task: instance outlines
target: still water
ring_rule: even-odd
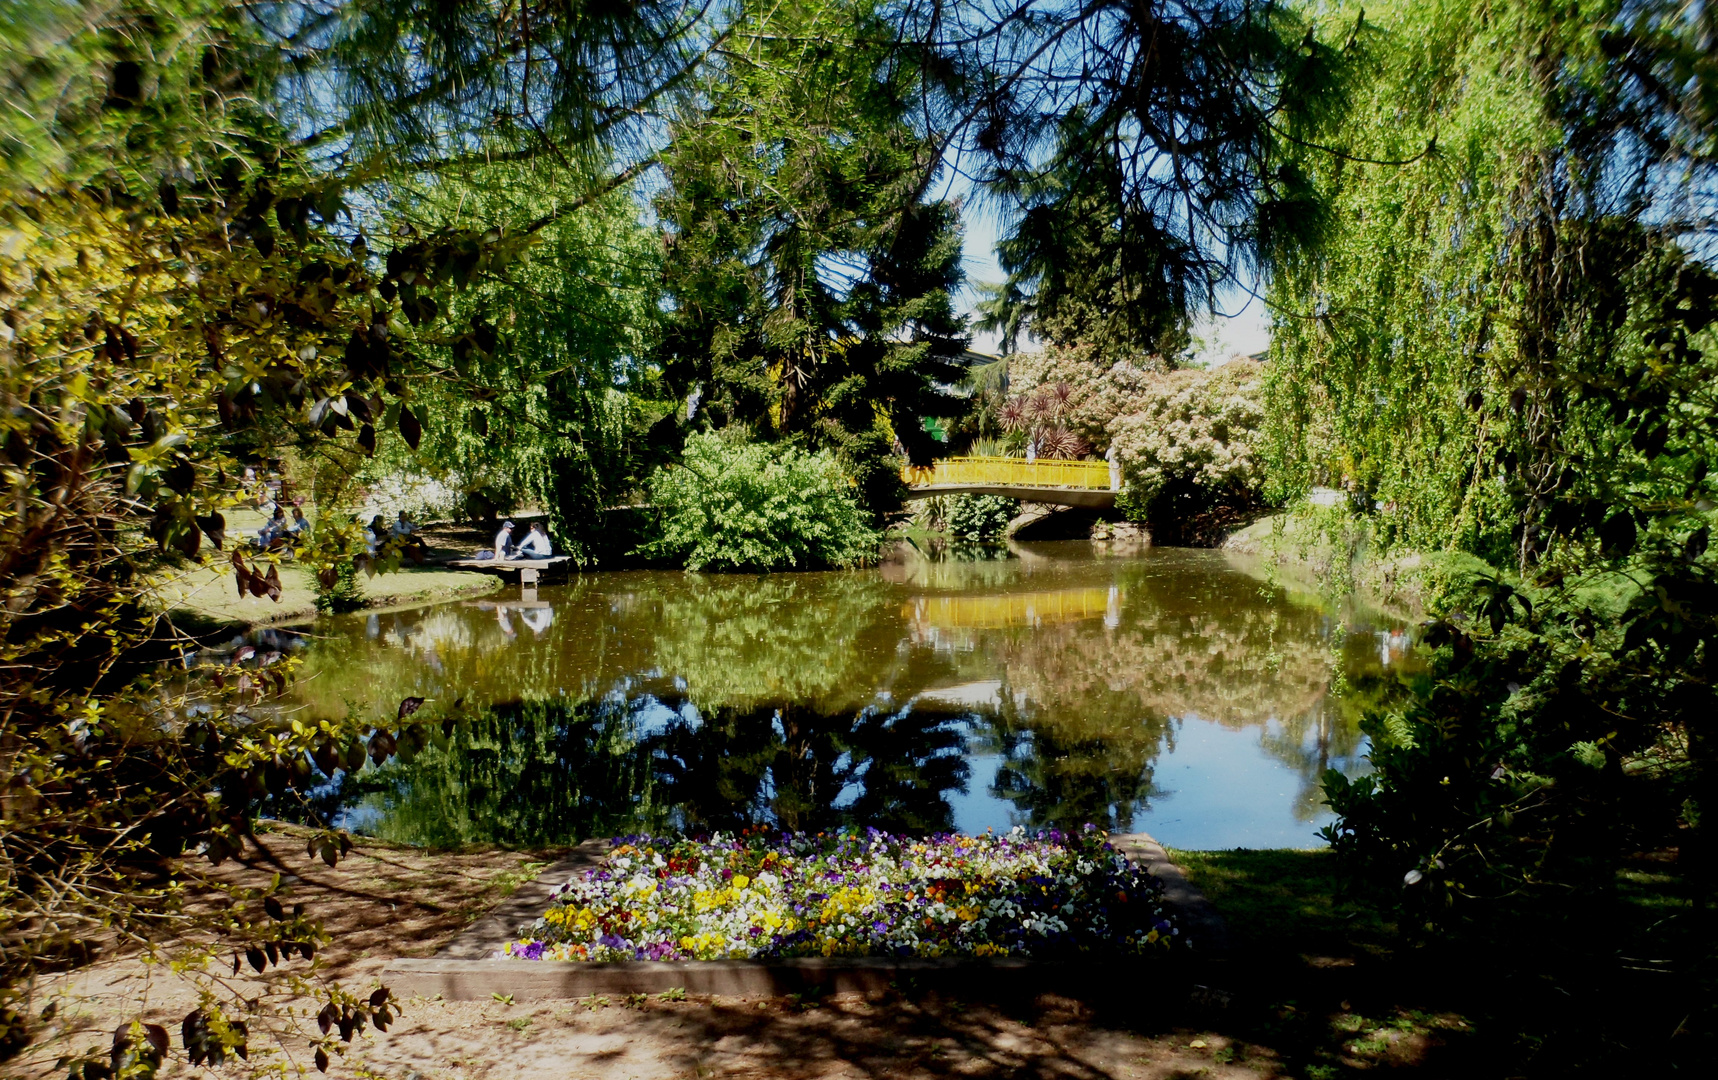
[[[424,714],[455,718],[441,738],[401,760],[336,778],[314,795],[314,811],[355,829],[414,844],[490,841],[523,846],[650,830],[704,831],[761,822],[802,829],[857,824],[917,832],[1094,823],[1118,831],[1147,830],[1169,845],[1191,848],[1314,846],[1329,816],[1317,792],[1322,771],[1364,772],[1366,743],[1356,721],[1392,691],[1409,642],[1402,622],[1323,607],[1316,598],[1271,585],[1223,552],[1165,548],[1120,554],[1076,542],[1017,546],[994,557],[941,559],[904,547],[876,569],[753,577],[634,571],[585,575],[522,603],[514,586],[493,599],[326,620],[301,630],[300,714],[311,718],[354,710],[386,720],[401,697],[427,697]]]

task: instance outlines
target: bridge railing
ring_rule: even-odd
[[[909,486],[982,485],[1026,487],[1053,487],[1095,490],[1111,490],[1110,464],[1100,461],[1041,460],[1030,461],[1020,458],[985,457],[953,457],[938,460],[930,467],[905,467],[902,478]]]

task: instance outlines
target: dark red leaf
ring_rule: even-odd
[[[425,700],[423,697],[407,697],[401,700],[398,709],[398,718],[402,720],[416,712],[423,704]]]
[[[373,991],[369,998],[370,1007],[379,1009],[387,1003],[390,993],[386,987],[382,986]]]
[[[419,420],[410,408],[402,404],[399,414],[398,425],[400,433],[412,450],[417,451],[421,439],[422,431]]]
[[[315,1053],[314,1059],[315,1065],[319,1072],[326,1073],[329,1065],[329,1059],[325,1050],[319,1047]]]
[[[368,746],[370,758],[375,765],[379,766],[395,753],[397,746],[394,736],[384,729],[378,729],[370,738]]]

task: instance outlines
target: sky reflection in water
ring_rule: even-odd
[[[731,828],[758,821],[805,829],[857,823],[918,832],[1093,823],[1120,831],[1147,830],[1172,847],[1313,846],[1328,816],[1316,793],[1322,769],[1364,770],[1360,710],[1391,693],[1409,642],[1401,622],[1326,612],[1314,598],[1267,585],[1221,552],[1161,548],[1122,556],[1074,543],[1018,546],[1011,558],[941,562],[909,551],[873,570],[761,577],[642,572],[597,574],[539,592],[535,605],[493,599],[321,622],[306,645],[300,700],[311,718],[355,707],[384,719],[402,696],[423,696],[444,711],[464,699],[447,746],[335,781],[317,794],[316,809],[370,832],[412,843],[496,842],[527,846],[642,830]]]

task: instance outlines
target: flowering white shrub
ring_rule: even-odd
[[[1092,345],[1073,346],[1048,346],[1040,352],[1018,354],[1010,359],[1010,391],[1026,396],[1041,388],[1064,386],[1070,391],[1059,419],[1101,453],[1111,445],[1111,426],[1116,418],[1136,410],[1166,369],[1161,363],[1140,365],[1126,360],[1105,365]]]
[[[1141,499],[1149,499],[1174,482],[1204,491],[1213,499],[1251,494],[1261,482],[1260,435],[1264,421],[1262,376],[1263,364],[1238,358],[1215,370],[1188,369],[1153,375],[1133,400],[1133,409],[1111,421],[1110,434],[1128,489]]]
[[[361,520],[367,521],[377,513],[391,523],[402,509],[416,521],[443,520],[454,516],[464,496],[454,476],[445,481],[414,470],[388,473],[370,483],[361,513]]]

